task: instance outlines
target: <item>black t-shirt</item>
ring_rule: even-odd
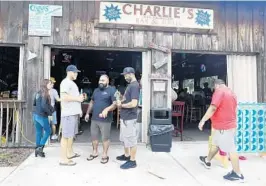
[[[112,87],[108,87],[103,90],[101,90],[98,88],[95,89],[91,98],[94,102],[92,110],[92,120],[102,121],[107,122],[111,122],[113,118],[113,113],[111,112],[109,112],[107,117],[105,118],[103,118],[99,117],[99,114],[102,113],[103,110],[111,105],[112,105],[113,101],[115,101],[115,96],[114,98],[115,91]]]
[[[134,99],[139,100],[140,88],[139,84],[136,80],[128,85],[126,89],[123,97],[124,101],[121,103],[124,104],[131,102]],[[138,119],[137,118],[137,110],[138,106],[134,107],[136,108],[122,108],[120,112],[120,115],[121,119],[126,120]]]

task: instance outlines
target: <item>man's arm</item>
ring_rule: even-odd
[[[201,120],[201,122],[206,122],[207,121],[212,117],[215,112],[217,108],[215,105],[210,105],[205,114]]]
[[[94,102],[94,97],[96,89],[95,91],[94,89],[93,95],[92,93],[91,99],[89,103],[89,105],[87,110],[86,115],[89,115],[92,111],[93,106]]]
[[[61,101],[70,102],[79,102],[79,97],[73,96],[70,95],[65,92],[61,92]]]
[[[59,94],[58,94],[57,90],[53,89],[55,90],[55,98],[57,102],[60,102]]]
[[[115,101],[111,104],[113,105],[109,105],[111,106],[105,108],[106,111],[110,112],[115,110],[116,108],[116,102]]]
[[[140,91],[138,86],[134,86],[133,88],[132,86],[130,91],[131,96],[131,100],[132,98],[131,102],[124,104],[121,105],[122,108],[133,108],[137,107],[139,98]]]
[[[72,86],[67,82],[62,82],[60,86],[60,89],[61,101],[70,102],[79,102],[79,96],[72,96],[68,94],[70,90],[70,86]]]
[[[221,102],[223,98],[223,92],[219,91],[216,91],[213,95],[211,104],[203,117],[201,121],[201,122],[205,122],[211,118],[217,109],[220,105]]]
[[[94,102],[91,98],[91,102],[90,100],[88,108],[86,114],[87,115],[89,115],[92,111],[93,106]]]
[[[124,104],[123,103],[121,107],[124,108],[133,108],[137,107],[138,103],[138,100],[136,99],[132,99],[132,101],[128,103]]]
[[[116,89],[113,89],[110,94],[110,98],[112,103],[110,106],[105,108],[104,110],[106,110],[108,112],[114,111],[117,107],[116,104],[117,106],[116,101],[116,96],[115,98]]]

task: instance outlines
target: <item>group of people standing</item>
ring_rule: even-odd
[[[122,169],[136,168],[136,160],[137,144],[138,140],[139,130],[137,123],[138,112],[137,114],[140,92],[140,85],[136,79],[135,74],[135,70],[131,67],[126,67],[121,75],[123,75],[128,84],[124,95],[119,96],[114,88],[109,85],[109,77],[106,75],[102,75],[99,80],[99,86],[94,90],[85,117],[85,121],[89,121],[91,118],[91,133],[93,149],[87,160],[91,161],[98,157],[98,146],[100,135],[101,134],[103,145],[103,153],[101,159],[102,164],[108,163],[109,160],[108,151],[110,140],[111,125],[113,116],[112,115],[113,111],[118,108],[120,112],[121,123],[120,128],[120,140],[124,145],[124,153],[115,159],[126,162],[119,167]],[[75,136],[78,132],[78,126],[79,120],[83,115],[81,105],[85,98],[83,94],[80,93],[78,87],[75,82],[80,71],[73,65],[69,65],[66,69],[67,75],[60,85],[60,99],[57,92],[52,88],[55,81],[53,78],[43,80],[40,91],[35,94],[34,99],[34,104],[33,119],[36,130],[36,145],[35,156],[46,157],[43,149],[51,133],[49,117],[51,117],[53,133],[52,138],[56,139],[55,131],[57,122],[56,121],[56,113],[54,107],[56,101],[61,101],[61,126],[62,130],[61,147],[61,153],[60,166],[73,166],[77,164],[72,160],[75,158],[80,157],[80,154],[73,152],[73,141]],[[90,119],[90,114],[92,115]]]
[[[100,160],[102,164],[108,163],[109,159],[108,152],[110,137],[112,118],[112,113],[117,107],[120,111],[120,140],[124,145],[124,153],[115,158],[120,161],[126,161],[119,167],[122,169],[128,169],[137,167],[136,159],[137,145],[139,133],[139,122],[140,118],[138,110],[142,108],[139,102],[141,94],[140,85],[136,79],[134,69],[130,67],[126,67],[121,75],[123,75],[128,84],[124,93],[121,97],[112,86],[109,86],[109,76],[103,75],[99,78],[98,88],[94,90],[85,117],[85,121],[91,121],[92,152],[86,160],[92,161],[99,156],[98,151],[98,146],[100,135],[101,134],[103,145],[103,153]],[[81,156],[73,151],[73,140],[78,131],[78,126],[79,120],[82,115],[81,103],[84,101],[84,95],[80,93],[75,81],[80,71],[73,65],[69,65],[66,70],[68,76],[60,83],[60,99],[56,92],[52,91],[54,80],[43,80],[40,91],[35,94],[33,106],[34,104],[33,118],[36,131],[36,147],[35,156],[46,157],[43,149],[51,133],[51,129],[49,123],[49,116],[56,116],[54,105],[55,101],[61,101],[61,122],[62,128],[61,151],[61,159],[59,164],[62,166],[73,166],[77,163],[71,160]],[[215,90],[209,107],[198,126],[201,131],[206,123],[210,118],[212,121],[212,126],[213,130],[212,143],[208,156],[199,156],[200,161],[207,169],[211,168],[211,161],[220,150],[229,153],[230,159],[232,164],[233,170],[223,177],[225,179],[233,181],[237,180],[244,181],[244,177],[239,168],[239,158],[236,151],[235,141],[236,125],[236,117],[237,99],[234,93],[225,85],[224,81],[218,79],[214,81]],[[172,100],[176,100],[177,94],[172,90]],[[56,125],[56,122],[51,123]]]

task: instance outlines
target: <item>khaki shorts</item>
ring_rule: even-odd
[[[139,130],[138,129],[137,121],[136,119],[130,120],[122,120],[121,118],[120,123],[120,141],[124,143],[124,147],[127,148],[133,147],[137,146]]]
[[[65,138],[74,138],[78,131],[79,115],[74,115],[72,116],[67,116],[61,117],[62,132],[62,136]]]
[[[224,130],[220,130],[212,129],[212,145],[218,146],[220,150],[227,153],[234,152],[236,152],[235,137],[236,131],[235,127],[234,129]]]

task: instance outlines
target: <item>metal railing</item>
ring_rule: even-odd
[[[25,108],[25,101],[11,100],[0,100],[0,147],[10,147],[19,146],[21,143],[21,138],[22,124]]]

